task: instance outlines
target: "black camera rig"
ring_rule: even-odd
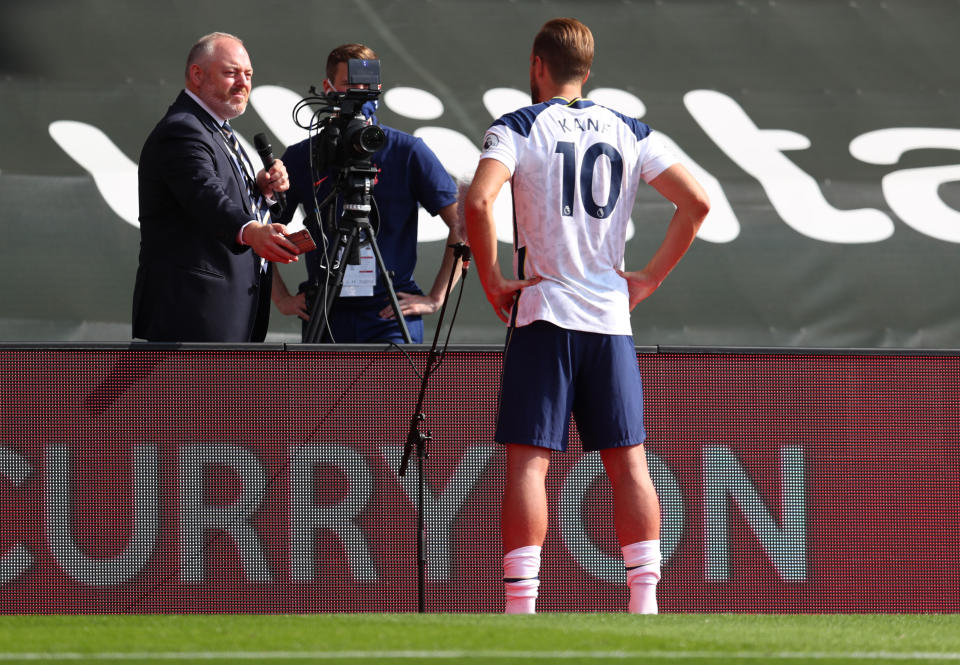
[[[363,114],[364,105],[377,99],[381,91],[379,60],[350,59],[348,63],[348,90],[320,95],[312,86],[311,95],[298,102],[293,112],[295,123],[311,132],[310,152],[312,183],[327,177],[332,178],[332,189],[323,202],[315,202],[314,215],[324,243],[326,273],[323,279],[310,285],[307,293],[310,321],[303,335],[303,342],[334,341],[329,333],[329,311],[342,289],[344,272],[348,264],[359,264],[359,246],[370,244],[404,340],[409,343],[411,338],[396,295],[389,272],[383,262],[375,237],[379,221],[372,193],[378,173],[370,158],[386,144],[385,131]],[[299,120],[305,108],[311,110],[310,122],[305,125]],[[337,215],[337,198],[343,201],[342,214]]]

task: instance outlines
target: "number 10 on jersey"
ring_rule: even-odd
[[[608,217],[614,209],[620,194],[623,171],[623,158],[614,146],[603,142],[599,142],[590,146],[584,153],[579,166],[579,197],[584,211],[591,217],[601,219]],[[562,155],[562,175],[561,212],[563,216],[574,216],[575,191],[577,180],[576,145],[572,142],[561,141],[556,144],[555,153]],[[593,184],[595,167],[600,156],[606,156],[609,161],[609,190],[606,202],[598,203],[594,198]]]

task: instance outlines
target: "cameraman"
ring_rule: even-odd
[[[455,256],[449,246],[461,240],[454,227],[457,222],[457,187],[436,156],[422,140],[384,125],[385,146],[371,156],[371,163],[380,170],[373,192],[374,210],[379,212],[379,228],[376,238],[386,269],[391,272],[400,307],[414,344],[423,342],[422,315],[437,312],[442,305]],[[309,284],[323,282],[325,274],[319,228],[313,223],[314,197],[319,204],[327,197],[336,178],[335,169],[315,175],[311,171],[311,138],[287,148],[281,159],[288,169],[290,184],[281,223],[289,222],[297,205],[302,204],[308,214],[308,228],[317,241],[318,249],[305,255],[309,281],[300,285],[300,293],[291,296],[278,272],[274,281],[273,300],[280,311],[307,320],[309,303],[303,291]],[[403,342],[402,332],[390,303],[383,275],[378,274],[371,295],[349,296],[343,294],[334,302],[329,313],[329,323],[332,341],[339,343],[357,343],[387,341]],[[439,214],[450,229],[442,262],[430,292],[425,296],[413,279],[417,253],[418,204],[434,215]],[[375,60],[378,55],[362,44],[346,44],[336,48],[328,56],[323,87],[326,94],[367,86],[348,86],[348,60]],[[376,101],[363,104],[362,114],[374,124]],[[343,201],[338,199],[336,215],[341,215]],[[323,218],[322,224],[325,229],[333,220]],[[327,216],[330,209],[323,209],[320,215]],[[375,224],[376,213],[371,213],[371,219]]]

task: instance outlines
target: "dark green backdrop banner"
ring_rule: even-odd
[[[264,130],[277,152],[306,134],[291,121],[292,105],[322,80],[325,55],[337,44],[357,40],[373,46],[382,58],[385,84],[379,120],[424,138],[455,177],[473,174],[483,130],[498,115],[527,103],[528,57],[532,37],[546,19],[574,15],[592,27],[599,46],[586,92],[594,99],[644,121],[667,136],[710,192],[714,208],[688,258],[657,293],[633,313],[637,344],[956,347],[960,328],[956,252],[960,237],[960,82],[957,2],[945,0],[824,1],[820,0],[543,1],[495,2],[470,1],[185,2],[6,0],[0,10],[0,259],[7,277],[0,309],[0,340],[127,341],[138,246],[136,164],[145,137],[181,89],[185,54],[197,36],[219,29],[244,38],[256,69],[251,104],[234,125],[245,140]],[[629,268],[641,267],[663,235],[671,211],[648,187],[636,201],[626,259]],[[502,329],[475,282],[469,284],[453,340],[459,342],[499,342]],[[429,285],[436,272],[444,234],[441,223],[423,213],[418,280]],[[299,322],[274,312],[271,340],[298,340]],[[510,241],[509,199],[501,200],[500,239]],[[289,284],[301,281],[300,266],[283,270]]]

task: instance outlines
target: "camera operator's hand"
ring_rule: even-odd
[[[290,185],[286,168],[281,160],[275,159],[269,170],[261,169],[257,175],[257,185],[263,195],[270,198],[274,198],[274,193],[287,191]]]
[[[295,315],[305,321],[309,321],[309,318],[305,293],[300,293],[293,295],[288,293],[285,297],[279,297],[274,299],[274,303],[278,310],[285,315]]]
[[[273,275],[271,291],[271,298],[274,304],[281,313],[285,315],[295,315],[305,321],[309,321],[307,295],[303,292],[293,295],[289,292],[280,270],[275,270]]]
[[[264,224],[257,222],[251,222],[244,227],[241,236],[241,241],[245,244],[251,246],[258,256],[269,261],[280,263],[290,263],[298,260],[299,249],[289,240],[285,237],[286,227],[281,224]]]
[[[404,317],[419,315],[423,315],[432,314],[438,311],[442,305],[442,301],[438,301],[428,296],[412,294],[403,292],[397,292],[398,303]],[[389,305],[378,313],[381,319],[394,319],[395,315],[392,306]]]

